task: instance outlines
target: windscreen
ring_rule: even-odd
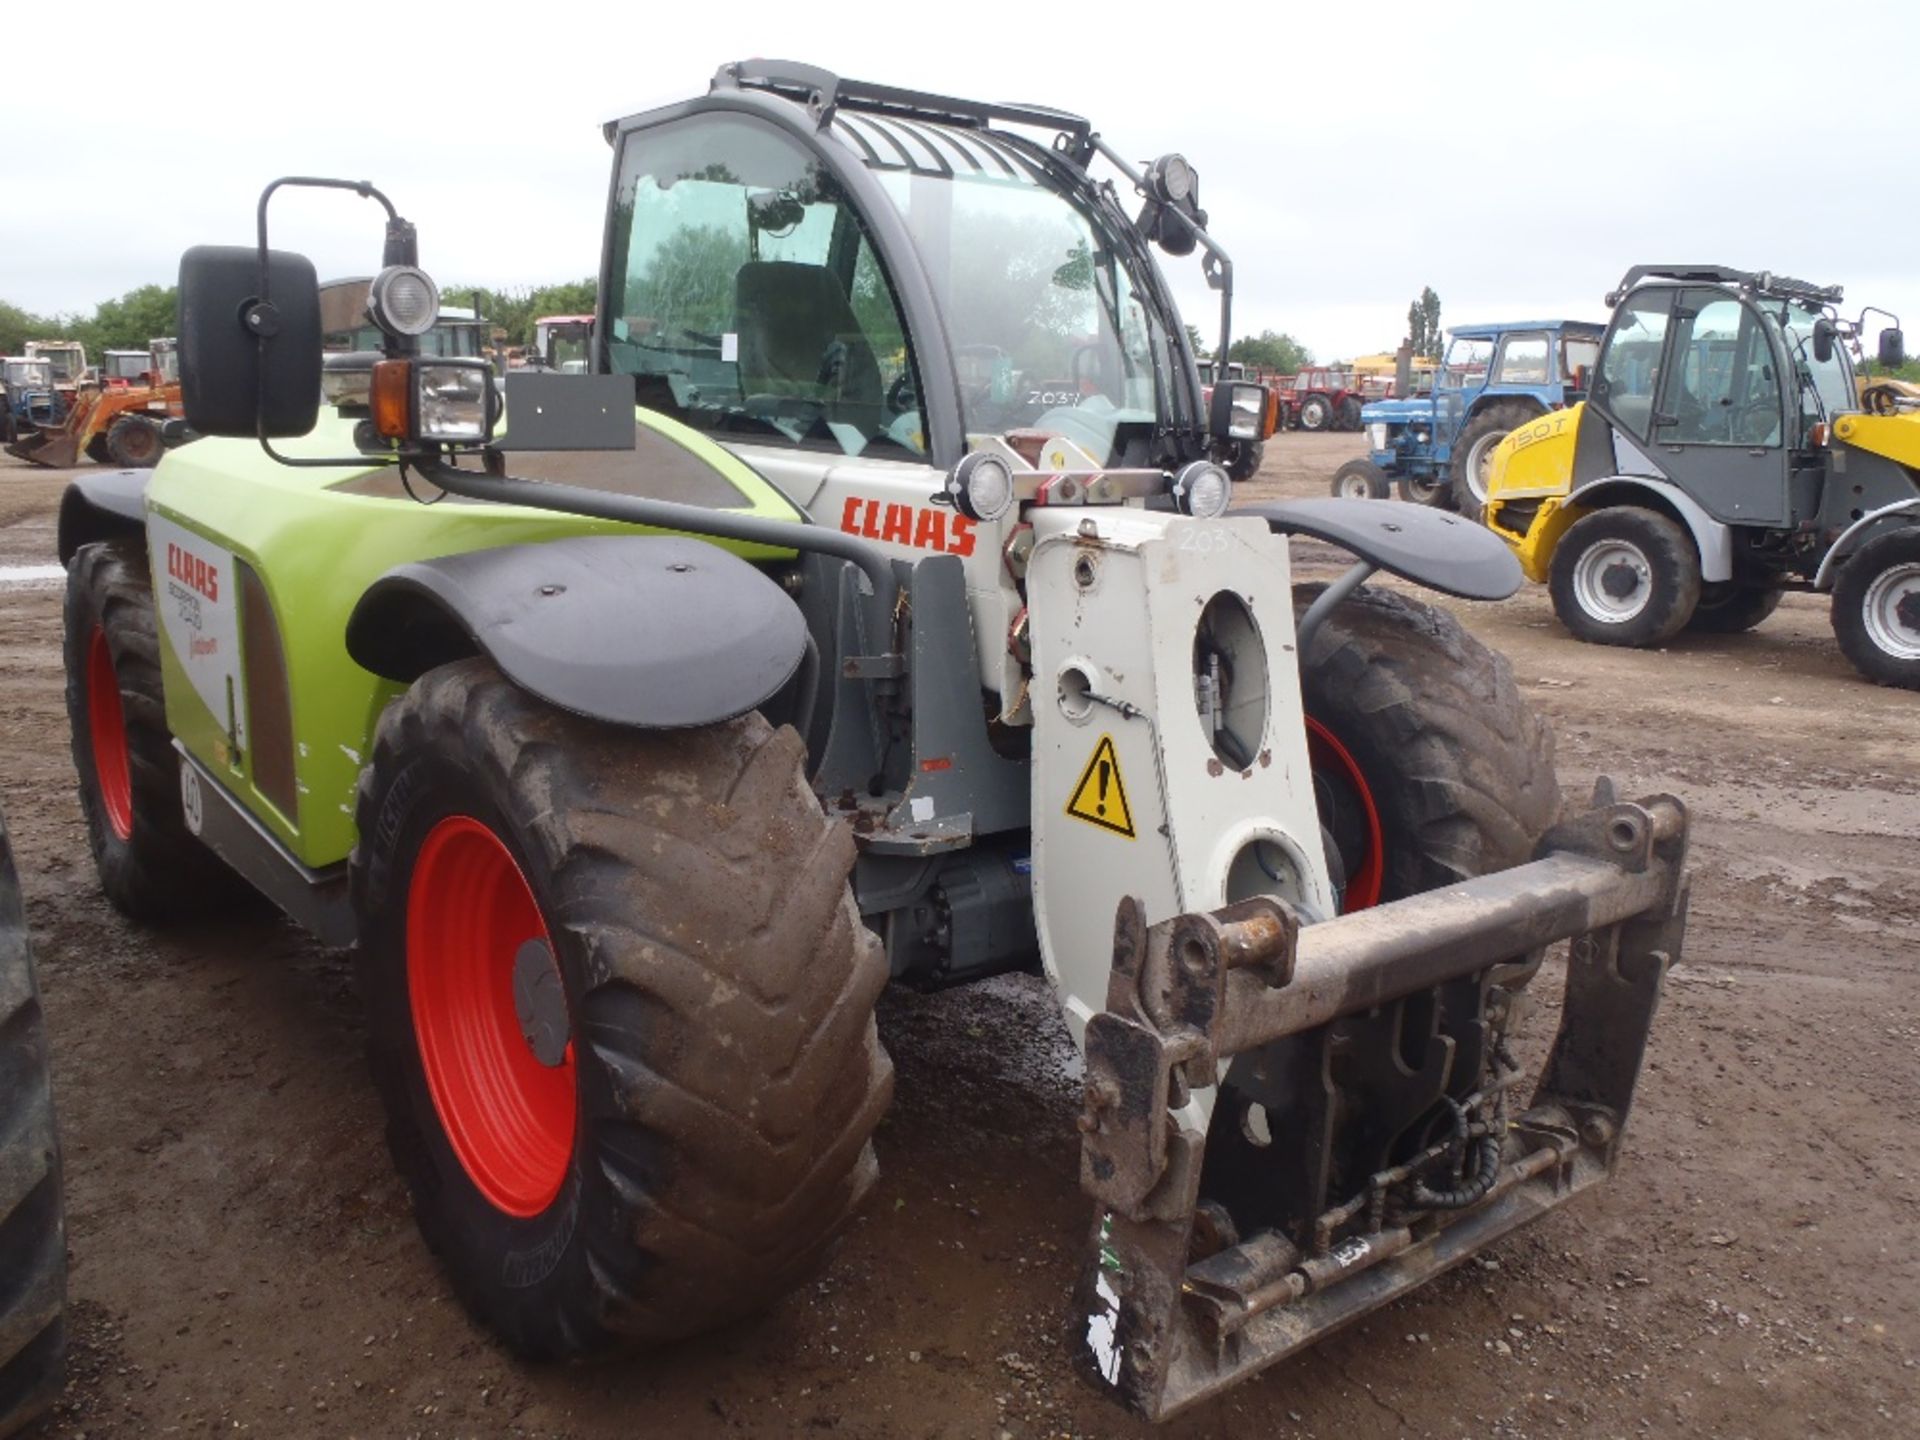
[[[1803,416],[1810,420],[1827,419],[1840,412],[1860,409],[1845,345],[1836,338],[1828,361],[1816,359],[1812,331],[1822,312],[1791,302],[1769,299],[1761,302],[1761,308],[1781,327],[1789,354],[1793,357]]]
[[[81,356],[79,350],[68,348],[50,348],[44,357],[50,366],[54,381],[63,383],[77,380],[82,367]]]
[[[960,383],[964,425],[971,436],[1031,428],[1063,434],[1091,451],[1103,464],[1122,464],[1127,441],[1153,428],[1170,375],[1168,336],[1131,272],[1128,253],[1099,217],[1027,169],[1007,174],[992,170],[946,175],[884,170],[879,178],[905,220],[947,321]]]
[[[418,354],[438,358],[480,358],[483,352],[482,327],[472,322],[448,322],[442,321],[418,338]],[[386,343],[384,333],[374,326],[366,325],[353,330],[328,332],[323,341],[323,349],[329,353],[382,351]]]

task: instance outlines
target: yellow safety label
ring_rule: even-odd
[[[1113,740],[1109,734],[1100,739],[1069,799],[1066,809],[1068,815],[1131,839],[1137,838]]]

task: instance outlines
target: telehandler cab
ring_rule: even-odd
[[[1222,379],[1210,403],[1152,250],[1205,253],[1227,326],[1232,276],[1180,156],[1137,168],[1077,116],[852,82],[806,66],[757,61],[722,68],[704,97],[609,124],[614,173],[589,374],[493,376],[484,362],[415,353],[437,310],[411,225],[368,183],[285,179],[262,196],[257,246],[190,250],[180,271],[187,424],[211,438],[170,453],[155,474],[83,480],[62,505],[70,711],[89,834],[106,893],[131,916],[155,919],[214,902],[242,875],[328,944],[355,946],[390,1142],[425,1232],[469,1307],[525,1354],[559,1356],[688,1335],[769,1303],[814,1268],[877,1174],[871,1137],[893,1083],[872,1012],[886,980],[935,988],[1029,967],[1047,976],[1087,1063],[1081,1182],[1093,1201],[1079,1325],[1087,1373],[1145,1415],[1167,1416],[1372,1309],[1605,1177],[1615,1163],[1659,991],[1685,924],[1685,812],[1670,796],[1561,814],[1548,733],[1497,660],[1440,610],[1361,583],[1378,568],[1468,599],[1508,595],[1520,577],[1503,545],[1455,515],[1326,499],[1228,512],[1227,447],[1264,438],[1264,391]],[[267,202],[285,185],[339,187],[386,208],[387,254],[366,303],[386,342],[363,404],[321,410],[317,284],[308,261],[267,247]],[[1548,945],[1571,939],[1562,1027],[1536,1084],[1509,1046]],[[1357,563],[1331,586],[1292,586],[1288,535],[1345,546]]]
[[[1574,637],[1599,644],[1661,645],[1684,629],[1731,634],[1761,624],[1788,589],[1830,594],[1832,626],[1842,651],[1863,675],[1882,684],[1920,690],[1920,413],[1891,406],[1863,414],[1849,353],[1865,324],[1840,319],[1841,288],[1716,266],[1633,267],[1606,301],[1615,308],[1586,400],[1516,428],[1492,454],[1486,524],[1510,543],[1530,579],[1549,583],[1555,612]],[[1904,362],[1904,341],[1897,322],[1879,334],[1878,359],[1890,369]]]

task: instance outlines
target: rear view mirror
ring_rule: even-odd
[[[317,277],[310,260],[288,251],[267,251],[266,292],[262,297],[260,252],[252,247],[198,246],[182,255],[179,277],[179,355],[184,411],[189,426],[202,435],[279,438],[305,435],[314,428],[321,399],[321,329]]]
[[[1898,369],[1906,363],[1903,333],[1898,327],[1882,329],[1879,333],[1877,361],[1880,366],[1889,370]]]
[[[1835,328],[1832,322],[1824,317],[1815,321],[1812,334],[1812,343],[1814,359],[1817,363],[1826,364],[1832,360],[1834,351]]]

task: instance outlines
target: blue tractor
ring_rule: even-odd
[[[0,443],[10,443],[39,429],[53,427],[64,417],[66,407],[56,387],[51,362],[45,357],[0,357]]]
[[[1334,495],[1383,499],[1396,485],[1401,499],[1425,505],[1454,508],[1478,521],[1486,499],[1486,466],[1494,448],[1509,432],[1532,419],[1583,398],[1605,326],[1585,321],[1550,320],[1455,327],[1430,395],[1369,402],[1362,410],[1361,422],[1369,444],[1369,456],[1344,464],[1333,478]]]

